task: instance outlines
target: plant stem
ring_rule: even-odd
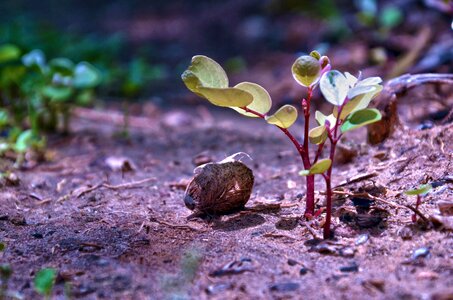
[[[305,154],[301,156],[305,170],[310,169],[311,165],[309,155],[309,147],[308,142],[309,140],[308,135],[309,131],[310,109],[310,105],[313,92],[313,87],[308,87],[307,98],[302,100],[302,104],[304,115],[304,139],[303,148]],[[314,215],[314,199],[315,179],[314,175],[306,176],[306,209],[304,214],[306,217],[310,217]]]
[[[324,224],[323,237],[325,239],[331,238],[330,227],[331,223],[332,207],[332,199],[331,178],[334,161],[336,146],[339,140],[340,140],[342,136],[341,132],[338,136],[338,128],[341,124],[341,120],[340,118],[341,114],[344,104],[338,108],[338,116],[335,123],[333,130],[333,135],[330,129],[328,131],[328,136],[331,143],[330,153],[329,157],[331,161],[331,164],[329,168],[324,176],[326,184],[326,220]]]
[[[417,211],[421,203],[421,196],[419,195],[417,195],[417,199],[415,208]],[[412,221],[415,223],[417,219],[417,215],[415,212],[414,215],[412,217]]]

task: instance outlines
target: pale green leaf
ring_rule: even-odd
[[[57,273],[55,269],[51,268],[46,268],[41,270],[35,275],[34,282],[35,290],[42,295],[48,296],[51,294],[53,286],[54,286]]]
[[[290,105],[284,105],[274,114],[270,116],[266,116],[266,121],[270,124],[276,125],[283,128],[289,128],[297,119],[297,114],[298,116],[297,110],[294,106]]]
[[[210,58],[202,55],[197,55],[192,58],[191,64],[185,72],[181,76],[183,81],[189,90],[202,96],[198,89],[199,87],[220,88],[227,88],[229,83],[227,75],[222,67],[216,62]]]
[[[313,128],[309,132],[309,139],[312,144],[316,144],[317,145],[323,143],[327,138],[327,130],[325,126],[324,125]]]
[[[299,57],[292,66],[292,73],[294,78],[297,82],[303,86],[307,87],[311,85],[317,81],[320,75],[321,69],[320,62],[315,57],[308,55]]]
[[[98,85],[101,81],[101,75],[99,71],[92,65],[86,62],[82,62],[77,64],[74,70],[74,76],[72,84],[76,88],[84,89],[85,88],[92,88]]]
[[[342,132],[346,132],[355,129],[381,120],[381,116],[380,112],[376,109],[361,109],[363,110],[356,111],[348,116],[345,120],[345,121],[341,127]]]
[[[219,88],[199,87],[198,90],[200,94],[213,104],[218,106],[225,107],[244,107],[252,103],[253,99],[252,94],[241,89],[235,88]]]
[[[14,146],[16,152],[21,153],[22,153],[26,152],[29,147],[30,147],[33,140],[33,134],[31,130],[25,130],[18,136]]]
[[[325,116],[322,112],[318,111],[316,111],[315,114],[315,118],[319,125],[323,126],[326,125],[326,121],[330,122],[329,123],[330,128],[332,128],[336,123],[336,117],[332,114],[328,115],[330,116]]]
[[[376,86],[372,86],[360,85],[362,86],[357,85],[349,90],[347,95],[349,99],[353,99],[358,96],[365,94],[374,92],[376,90]]]
[[[246,107],[255,111],[265,115],[270,109],[272,104],[271,98],[268,92],[264,88],[257,84],[248,82],[243,82],[236,85],[235,88],[243,90],[249,93],[253,96],[253,101]],[[232,107],[231,108],[244,115],[250,117],[259,117],[254,114],[245,112],[242,108]]]
[[[371,92],[364,94],[358,96],[351,100],[343,106],[342,112],[341,115],[341,119],[344,120],[347,116],[353,112],[363,109],[367,108],[372,99],[373,99],[382,91],[383,87],[384,86],[378,85],[374,85],[375,89]],[[334,108],[333,114],[336,118],[338,114],[338,107],[334,107]]]
[[[14,45],[10,44],[5,44],[1,46],[0,47],[0,63],[2,63],[15,60],[19,58],[21,52],[19,48]]]
[[[328,170],[330,167],[332,163],[331,159],[324,159],[320,160],[310,167],[310,174],[321,174]]]
[[[303,170],[299,172],[299,175],[304,176],[319,174],[321,174],[325,172],[330,168],[332,163],[331,159],[325,159],[317,161],[314,165],[313,164],[309,170]]]
[[[343,74],[336,70],[331,71],[327,72],[321,77],[320,84],[320,88],[323,95],[327,101],[337,106],[341,106],[344,102],[346,97],[349,90],[349,84],[347,78]]]
[[[43,87],[41,91],[44,96],[52,100],[53,101],[63,101],[68,100],[72,93],[72,88],[64,86],[54,86],[51,85]]]
[[[430,184],[423,184],[425,185],[420,185],[418,188],[405,191],[404,193],[407,195],[423,195],[427,193],[432,189],[432,185]]]

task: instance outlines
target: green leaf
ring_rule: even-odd
[[[9,116],[7,111],[3,109],[0,109],[0,130],[4,127],[8,125],[9,123]]]
[[[427,193],[432,189],[432,185],[430,184],[423,184],[425,185],[420,185],[418,188],[405,191],[404,193],[407,195],[423,195]]]
[[[199,92],[199,87],[222,88],[227,88],[229,83],[228,82],[228,78],[223,68],[216,62],[210,58],[202,55],[197,55],[192,58],[191,64],[181,77],[187,88],[191,91],[201,96],[205,96]]]
[[[55,86],[49,85],[42,88],[42,94],[53,101],[64,101],[69,99],[73,92],[72,88],[63,86]]]
[[[321,174],[328,170],[331,166],[332,163],[331,159],[322,159],[324,160],[320,160],[313,165],[311,167],[309,170],[303,170],[299,172],[299,175],[304,176],[312,175],[317,174]]]
[[[218,106],[225,107],[244,107],[250,104],[253,100],[253,95],[241,89],[235,88],[219,88],[199,87],[198,90],[203,96],[213,104]]]
[[[330,128],[331,128],[335,125],[336,121],[336,117],[332,114],[328,115],[330,116],[325,116],[322,112],[318,111],[316,111],[315,114],[315,118],[319,125],[321,126],[325,126],[327,120],[328,122],[329,120]]]
[[[236,85],[235,88],[243,90],[249,93],[253,96],[253,101],[246,107],[255,111],[265,115],[270,109],[272,104],[271,98],[268,92],[264,88],[257,84],[248,82],[243,82]],[[245,112],[242,108],[231,107],[235,110],[241,114],[250,117],[259,117],[253,114]]]
[[[372,91],[368,93],[360,95],[351,100],[343,106],[342,112],[341,115],[341,119],[343,120],[350,114],[356,111],[361,110],[367,108],[370,102],[382,91],[383,87],[384,86],[378,85],[374,85],[375,89]],[[334,107],[333,115],[336,117],[338,116],[338,107]]]
[[[82,62],[77,64],[74,70],[74,76],[72,84],[76,88],[83,89],[88,88],[92,88],[98,85],[101,81],[101,77],[100,73],[97,68],[90,64],[86,62]]]
[[[282,128],[289,128],[297,119],[297,114],[298,116],[297,110],[294,106],[290,105],[285,105],[278,109],[277,112],[270,116],[266,116],[266,121],[270,124],[272,124],[278,126]]]
[[[381,26],[388,28],[392,28],[400,24],[403,19],[403,15],[399,8],[395,6],[388,6],[386,7],[385,7],[380,15],[379,20]]]
[[[25,66],[28,67],[38,66],[41,69],[45,67],[45,57],[44,53],[40,50],[36,49],[26,54],[22,57],[22,61]]]
[[[74,68],[74,63],[70,60],[66,58],[54,58],[56,59],[52,59],[49,63],[49,65],[54,72],[58,72],[62,74],[63,75],[72,75]]]
[[[6,247],[4,243],[0,242],[0,251],[4,251],[4,250]]]
[[[7,281],[10,277],[12,275],[13,271],[10,265],[8,264],[1,264],[0,267],[0,278],[2,282],[3,282]]]
[[[42,295],[48,296],[50,295],[55,282],[56,277],[57,273],[55,269],[51,268],[46,268],[41,270],[35,275],[34,282],[35,290]]]
[[[18,136],[14,147],[16,152],[21,153],[25,153],[29,147],[30,147],[33,140],[33,134],[31,130],[26,130],[21,133]]]
[[[15,60],[19,58],[21,53],[20,49],[14,45],[10,44],[5,44],[1,46],[0,47],[0,63],[2,63]]]
[[[309,139],[312,144],[314,144],[318,145],[323,143],[327,138],[327,130],[325,126],[324,125],[313,128],[309,132]]]
[[[321,69],[320,62],[314,57],[310,55],[306,55],[300,57],[296,60],[292,66],[292,73],[294,78],[297,82],[303,86],[307,87],[311,85],[317,81],[320,75]]]
[[[351,114],[347,117],[345,121],[341,127],[342,132],[346,132],[355,129],[381,120],[381,116],[380,112],[376,109],[362,109]]]

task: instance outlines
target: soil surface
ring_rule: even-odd
[[[204,107],[155,112],[152,118],[131,119],[130,139],[116,138],[120,125],[80,114],[73,120],[72,133],[66,137],[50,137],[46,161],[18,170],[12,169],[13,161],[2,159],[1,164],[15,173],[21,182],[17,185],[2,185],[0,197],[0,239],[7,247],[0,255],[0,263],[10,263],[14,272],[8,285],[9,290],[18,292],[28,299],[38,299],[31,280],[42,267],[55,267],[59,273],[53,294],[55,299],[64,299],[68,292],[73,298],[90,299],[324,299],[453,299],[453,233],[427,225],[419,216],[416,224],[411,221],[413,212],[403,205],[414,205],[415,198],[401,194],[405,190],[427,182],[435,183],[433,191],[424,198],[419,211],[427,218],[436,212],[438,201],[452,199],[452,124],[419,127],[427,107],[412,107],[413,97],[408,97],[400,108],[405,112],[394,136],[376,147],[365,143],[365,131],[358,131],[344,142],[351,151],[343,151],[334,172],[334,185],[338,194],[335,199],[333,224],[335,238],[327,242],[321,242],[323,215],[309,222],[300,219],[304,211],[304,179],[297,175],[302,163],[291,143],[276,129],[260,120],[244,118],[230,110],[208,110]],[[247,152],[254,160],[243,160],[254,171],[255,185],[245,210],[208,223],[202,220],[186,220],[191,213],[183,204],[184,190],[197,163],[220,160],[236,152]],[[106,162],[126,162],[123,171],[113,170]],[[323,192],[317,194],[317,208],[323,207]],[[316,190],[323,191],[324,183],[318,178]],[[341,183],[357,176],[362,177],[357,182]],[[290,131],[301,132],[300,123]],[[361,193],[358,197],[345,194]]]

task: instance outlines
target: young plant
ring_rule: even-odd
[[[51,268],[44,268],[39,271],[36,275],[34,279],[34,285],[35,289],[39,294],[43,295],[46,299],[50,299],[51,293],[55,283],[57,272],[55,269]]]
[[[411,189],[404,192],[407,195],[416,195],[417,197],[415,209],[418,210],[419,207],[421,203],[421,196],[425,195],[432,189],[432,185],[430,184],[423,184],[425,185],[420,185],[420,186],[414,189]],[[414,222],[414,224],[417,220],[416,214],[415,212],[412,216],[412,222]]]
[[[316,174],[322,174],[326,181],[327,211],[324,233],[325,238],[330,237],[331,200],[332,196],[331,183],[332,164],[336,145],[341,138],[344,132],[378,121],[382,117],[376,109],[366,109],[371,100],[382,90],[381,79],[376,77],[366,79],[360,81],[349,73],[344,75],[337,71],[330,71],[331,67],[329,59],[314,51],[307,55],[299,57],[292,66],[292,73],[295,80],[301,85],[307,88],[307,97],[301,100],[301,105],[305,122],[303,134],[303,141],[299,142],[288,129],[297,120],[298,110],[293,105],[284,105],[273,114],[269,115],[272,103],[269,93],[262,87],[257,84],[249,82],[242,82],[230,88],[227,75],[221,66],[216,62],[208,57],[199,55],[192,58],[191,64],[182,75],[182,79],[189,90],[202,97],[217,106],[228,107],[247,117],[259,117],[280,129],[290,140],[296,148],[300,156],[305,170],[300,173],[307,177],[305,216],[309,218],[315,215],[314,208],[314,186]],[[319,126],[310,130],[309,125],[311,101],[314,89],[321,85],[321,90],[325,98],[335,106],[333,113],[328,116],[316,111],[316,116]],[[327,139],[331,142],[330,158],[319,160]],[[318,147],[314,159],[310,159],[309,141]]]

